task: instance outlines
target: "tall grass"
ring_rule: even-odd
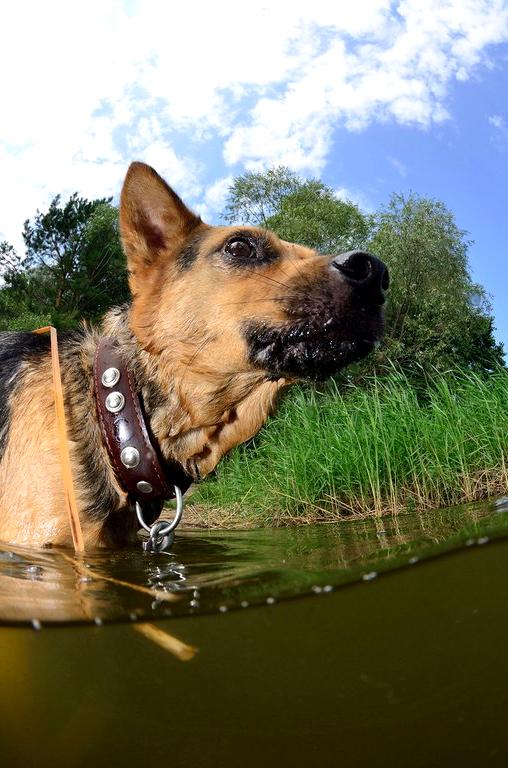
[[[359,515],[391,513],[409,509],[423,510],[477,500],[504,491],[508,486],[508,372],[500,371],[487,378],[471,373],[462,373],[451,376],[437,375],[425,390],[417,391],[401,373],[372,379],[366,388],[341,389],[332,382],[323,392],[302,387],[289,395],[279,411],[250,445],[240,447],[220,464],[216,478],[202,485],[194,499],[220,514],[226,514],[230,522],[267,525],[335,518],[350,514]]]

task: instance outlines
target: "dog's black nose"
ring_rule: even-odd
[[[350,285],[369,295],[370,300],[384,303],[384,293],[389,287],[389,272],[384,263],[370,253],[358,250],[341,254],[333,259],[330,266],[339,271]]]

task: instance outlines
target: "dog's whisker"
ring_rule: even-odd
[[[300,269],[300,268],[296,259],[290,254],[289,253],[289,258],[292,262],[299,277],[303,278],[304,276]]]
[[[254,278],[262,280],[272,283],[281,287],[285,289],[289,289],[289,287],[286,283],[278,281],[273,278],[269,276],[259,272],[252,268],[244,268],[245,271],[250,273]]]
[[[282,267],[280,264],[279,264],[277,268],[279,272],[281,272],[284,276],[285,277],[289,279],[287,280],[291,280],[292,279],[291,275],[286,272]]]
[[[207,344],[211,343],[212,339],[208,337],[204,339],[204,340],[192,356],[185,366],[184,372],[181,380],[183,384],[183,382],[191,365],[195,361],[197,357],[207,345]]]
[[[280,302],[287,301],[287,297],[281,296],[275,296],[266,298],[256,299],[234,302],[229,302],[222,304],[218,304],[217,307],[238,306],[243,306],[256,303],[269,303],[275,301]]]

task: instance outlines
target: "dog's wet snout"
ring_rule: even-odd
[[[389,272],[384,263],[376,257],[365,251],[356,250],[344,253],[332,259],[330,266],[341,274],[349,285],[356,288],[369,295],[370,300],[380,303],[384,303],[384,293],[389,287]]]

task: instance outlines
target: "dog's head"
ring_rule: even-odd
[[[388,273],[383,263],[368,253],[356,251],[336,256],[324,256],[309,248],[280,240],[274,233],[251,226],[209,226],[192,213],[151,167],[134,162],[128,170],[121,197],[120,222],[122,239],[127,256],[132,294],[131,327],[143,347],[154,354],[161,355],[170,347],[174,362],[216,377],[258,371],[269,377],[323,379],[365,356],[381,337],[384,293],[388,286]]]

